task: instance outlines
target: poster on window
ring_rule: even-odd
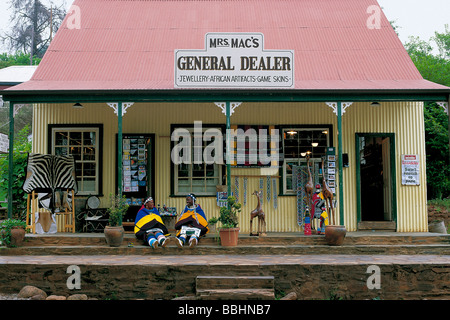
[[[419,167],[420,163],[419,156],[417,155],[403,155],[401,156],[402,166],[402,185],[420,185],[420,171]]]

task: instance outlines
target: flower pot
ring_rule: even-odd
[[[9,246],[14,247],[18,247],[22,246],[24,241],[25,235],[25,229],[21,227],[12,227],[11,230],[11,238]]]
[[[238,242],[239,228],[221,228],[219,231],[220,240],[222,246],[236,246]]]
[[[107,244],[112,247],[118,247],[122,244],[124,235],[124,230],[122,226],[110,227],[112,226],[106,226],[104,230],[104,234],[106,239]]]
[[[343,242],[346,235],[347,230],[346,230],[345,226],[337,225],[330,225],[325,227],[325,240],[328,245],[333,246],[338,246],[342,245]]]

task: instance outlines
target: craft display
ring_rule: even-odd
[[[278,205],[278,203],[277,196],[278,196],[277,192],[277,188],[276,179],[272,179],[272,183],[273,197],[273,205],[274,209],[277,209]]]
[[[258,201],[257,206],[251,213],[250,226],[250,236],[256,236],[265,235],[266,233],[266,229],[265,214],[262,209],[262,206],[260,201],[261,197],[261,191],[256,191],[256,190],[251,194],[256,196]],[[256,216],[258,218],[258,222],[257,233],[255,234],[253,233],[252,224],[253,220]]]
[[[247,193],[248,179],[249,178],[245,177],[243,179],[243,187],[244,191],[243,198],[244,196],[243,201],[243,205],[245,206],[247,203]]]

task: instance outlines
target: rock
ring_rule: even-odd
[[[67,300],[88,300],[88,298],[86,294],[74,294],[67,297]]]
[[[296,292],[292,292],[288,294],[279,300],[297,300],[297,296]]]
[[[35,296],[42,296],[44,300],[47,298],[47,294],[42,290],[36,287],[32,286],[24,286],[20,291],[18,295],[18,298],[31,298]]]
[[[29,299],[32,300],[46,300],[46,294],[45,296],[42,294],[38,294],[33,296]]]
[[[46,300],[66,300],[68,299],[64,296],[55,295],[51,295],[47,297]]]

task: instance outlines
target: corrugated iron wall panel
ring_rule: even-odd
[[[398,231],[427,231],[426,204],[425,151],[423,136],[423,104],[417,103],[392,102],[383,104],[378,108],[369,107],[369,103],[355,103],[349,107],[343,115],[343,152],[348,153],[350,167],[343,169],[344,203],[344,220],[348,231],[357,230],[357,223],[355,147],[355,133],[395,133],[395,152],[397,199],[397,221]],[[211,103],[183,103],[149,104],[139,103],[130,107],[123,118],[123,133],[154,133],[156,137],[155,174],[155,184],[156,188],[154,196],[156,203],[176,206],[180,211],[185,205],[185,197],[170,197],[170,133],[170,124],[192,124],[197,119],[206,124],[225,124],[225,116],[218,107]],[[84,104],[86,108],[79,110],[74,109],[68,104],[62,105],[35,105],[33,134],[34,138],[33,152],[47,153],[47,123],[73,124],[78,123],[104,123],[103,154],[103,191],[102,206],[107,206],[107,196],[114,191],[115,182],[117,117],[111,108],[105,104]],[[325,103],[244,103],[236,109],[231,118],[231,124],[301,125],[316,124],[332,124],[334,145],[337,146],[337,117]],[[297,225],[296,196],[278,196],[278,209],[273,209],[273,201],[263,201],[263,210],[266,214],[267,227],[268,231],[286,232],[300,231]],[[257,205],[256,197],[250,194],[255,190],[259,190],[259,175],[265,179],[268,173],[261,169],[232,169],[232,175],[248,175],[247,204],[243,207],[239,222],[243,232],[249,232],[250,213]],[[420,154],[421,186],[401,186],[401,165],[400,160],[402,154]],[[204,209],[208,217],[217,216],[219,211],[214,197],[200,197],[198,201]],[[241,204],[243,201],[243,179],[240,183]],[[232,190],[234,190],[234,178],[232,178]]]

